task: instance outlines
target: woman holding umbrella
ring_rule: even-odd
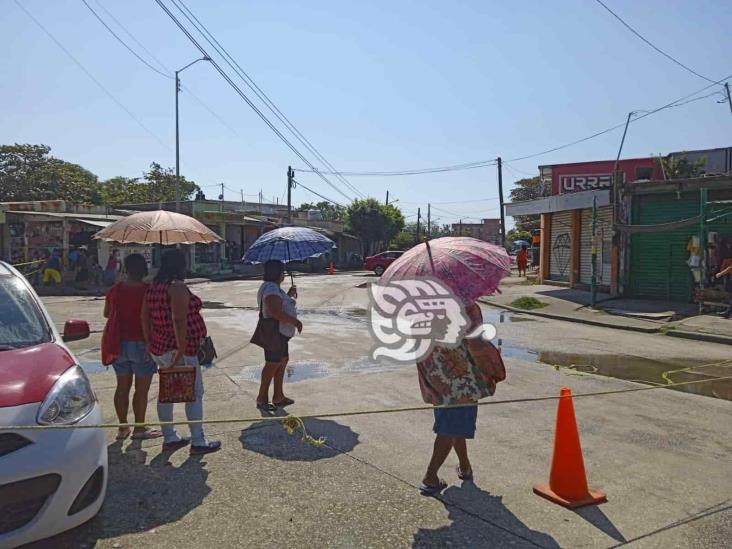
[[[283,407],[294,404],[294,400],[284,396],[284,377],[289,357],[289,339],[295,335],[295,331],[302,332],[302,322],[296,318],[296,305],[297,291],[294,284],[286,294],[280,287],[285,277],[285,266],[283,262],[276,260],[271,260],[264,263],[264,281],[260,287],[257,296],[258,306],[263,319],[274,319],[278,324],[278,336],[270,347],[264,349],[265,365],[262,372],[259,392],[256,402],[258,409],[269,412],[274,412],[279,407]],[[272,402],[269,401],[269,386],[274,379],[274,389]]]

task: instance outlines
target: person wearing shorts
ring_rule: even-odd
[[[289,358],[289,339],[302,330],[302,324],[297,318],[296,302],[297,291],[294,285],[286,293],[280,287],[285,277],[285,265],[280,261],[272,260],[265,263],[264,268],[264,280],[258,291],[257,300],[263,318],[268,319],[272,318],[277,320],[279,324],[279,340],[276,345],[269,349],[265,349],[265,365],[262,372],[259,392],[256,402],[257,408],[270,413],[276,411],[278,407],[283,407],[294,404],[294,400],[285,396],[283,386],[286,369]],[[272,401],[269,401],[269,387],[274,379],[274,389]]]
[[[130,254],[124,261],[126,279],[115,284],[106,294],[104,313],[106,319],[114,312],[117,316],[117,320],[120,327],[120,354],[113,363],[117,381],[114,397],[114,405],[120,423],[127,423],[131,388],[134,382],[135,390],[132,399],[132,408],[136,423],[144,423],[150,385],[157,368],[146,349],[142,328],[141,313],[143,302],[148,285],[141,281],[147,274],[147,264],[142,254]],[[123,440],[132,434],[132,438],[138,440],[157,438],[162,436],[161,430],[142,427],[136,427],[131,431],[129,427],[119,427],[116,439]]]

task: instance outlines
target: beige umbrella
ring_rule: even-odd
[[[135,213],[115,222],[95,234],[93,238],[121,243],[158,244],[166,245],[181,244],[208,243],[223,241],[222,238],[197,220],[184,214],[162,210]]]

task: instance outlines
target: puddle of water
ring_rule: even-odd
[[[285,380],[289,383],[298,382],[310,379],[322,378],[332,374],[330,369],[322,363],[306,361],[289,363],[286,371]],[[240,374],[232,376],[235,380],[241,380],[259,382],[261,376],[262,366],[248,367],[243,369]]]
[[[638,357],[623,355],[607,355],[603,354],[591,355],[543,351],[538,354],[538,360],[543,363],[577,371],[579,373],[590,373],[653,385],[665,385],[671,382],[692,381],[730,375],[731,371],[730,366],[706,366],[701,362],[684,361],[675,364]],[[680,391],[728,400],[732,400],[732,379],[670,388]]]
[[[84,360],[80,361],[80,365],[85,373],[90,374],[102,373],[108,370],[108,368],[102,364],[102,362],[98,360]]]

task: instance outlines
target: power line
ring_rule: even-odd
[[[15,4],[59,47],[109,98],[113,101],[134,121],[147,133],[151,136],[161,145],[170,151],[170,147],[151,130],[138,118],[118,99],[96,78],[92,74],[55,36],[17,0],[15,0]]]
[[[209,62],[232,88],[285,144],[307,165],[315,170],[315,166],[302,154],[262,112],[252,101],[236,84],[231,78],[191,34],[180,21],[167,7],[161,0],[155,0],[160,7],[197,48],[202,55],[211,59]],[[320,172],[316,172],[325,182],[340,194],[344,196],[347,200],[351,201],[352,199],[337,187]]]
[[[330,199],[319,193],[311,189],[298,181],[293,179],[293,182],[298,186],[303,188],[308,191],[314,195],[319,197],[324,200],[340,207],[346,207],[341,204],[335,201]]]
[[[494,165],[496,164],[495,158],[491,160],[487,160],[454,165],[429,168],[389,171],[343,171],[338,173],[349,176],[384,177],[415,175],[456,171],[481,168]],[[312,170],[298,168],[296,171],[310,173]],[[334,172],[321,172],[330,175]]]
[[[86,0],[81,0],[87,8],[94,16],[114,37],[122,45],[140,61],[154,72],[168,79],[172,79],[174,77],[161,71],[149,63],[135,51],[118,35],[114,31],[99,15],[89,4]]]
[[[264,104],[303,146],[330,170],[329,175],[334,175],[350,190],[360,196],[366,197],[361,191],[347,180],[343,176],[298,129],[284,114],[222,45],[186,5],[182,0],[172,0],[172,2],[204,38]]]
[[[91,7],[87,4],[86,0],[82,0],[84,3],[117,40],[121,43],[131,52],[146,65],[156,72],[168,78],[173,79],[172,70],[163,63],[152,53],[102,4],[97,0],[94,1],[105,13],[111,19],[152,59],[161,67],[163,71],[167,71],[167,74],[153,67],[143,59],[108,26]],[[204,102],[185,86],[181,86],[182,90],[187,92],[193,99],[221,124],[235,135],[240,135],[227,122]]]
[[[508,162],[504,161],[502,162],[503,166],[507,167],[512,171],[519,175],[523,175],[531,177],[535,177],[539,174],[526,172],[515,167],[511,165]]]
[[[444,205],[459,204],[481,202],[499,200],[499,197],[491,197],[487,198],[481,198],[468,200],[458,201],[434,202],[429,202],[433,205]],[[404,202],[400,201],[401,204],[422,204],[425,202]]]
[[[625,21],[616,13],[611,9],[601,0],[594,0],[599,4],[629,30],[640,39],[656,51],[671,61],[692,74],[709,82],[714,82],[712,79],[700,74],[659,48],[643,36]]]

